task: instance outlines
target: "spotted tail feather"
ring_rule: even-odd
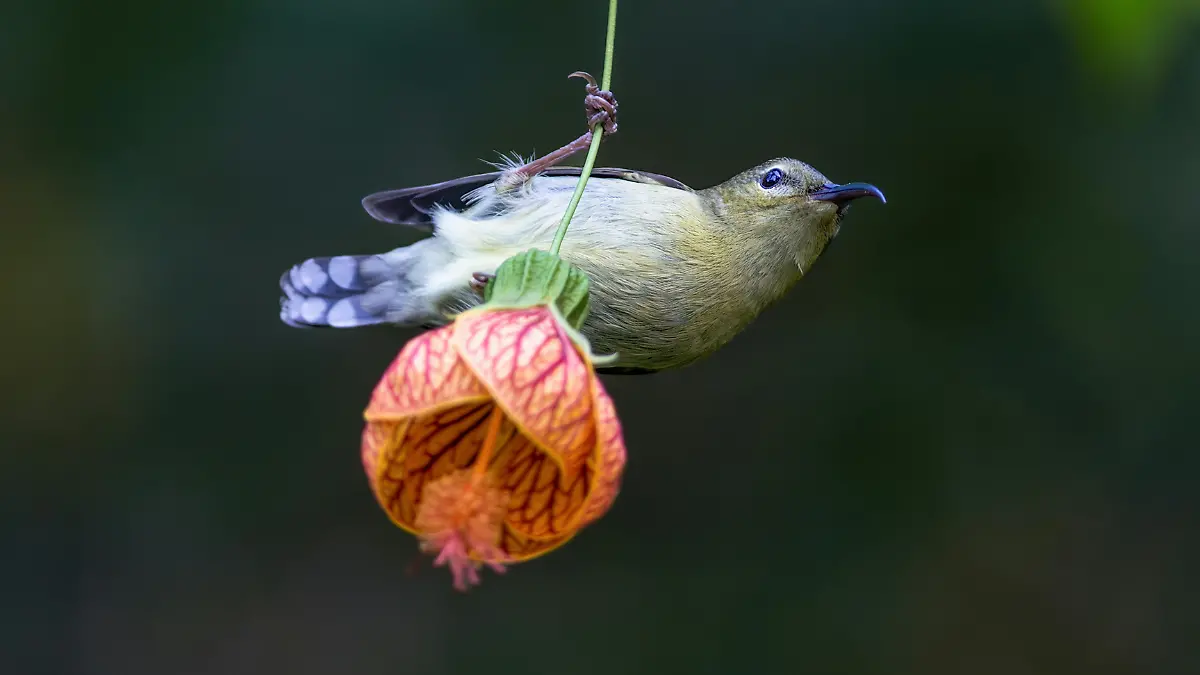
[[[284,295],[281,300],[280,320],[294,327],[326,326],[340,329],[386,323],[405,324],[418,319],[409,315],[416,309],[411,302],[405,302],[405,296],[411,295],[412,285],[407,276],[406,256],[396,254],[405,250],[401,249],[390,254],[357,256],[346,255],[308,259],[294,266],[282,275],[279,283]]]

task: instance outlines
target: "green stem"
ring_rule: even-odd
[[[569,225],[580,201],[596,160],[603,133],[602,125],[598,124],[592,129],[592,138],[588,153],[572,197],[557,229],[550,251],[554,255],[558,255]],[[617,0],[610,0],[604,63],[600,89],[609,90],[611,86],[611,80],[616,26]]]

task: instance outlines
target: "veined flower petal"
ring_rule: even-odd
[[[453,344],[463,360],[506,412],[508,417],[570,474],[579,469],[595,448],[594,416],[591,387],[594,375],[589,364],[547,306],[536,306],[531,308],[470,311],[459,315],[453,325]]]
[[[465,403],[417,416],[399,423],[387,421],[374,423],[378,425],[403,425],[402,431],[397,431],[388,445],[391,455],[381,455],[381,462],[372,482],[380,503],[399,526],[416,534],[421,534],[415,524],[424,486],[458,470],[472,466],[482,446],[486,433],[486,422],[494,404],[487,401]]]
[[[596,422],[597,448],[589,464],[595,470],[595,477],[590,489],[585,509],[576,527],[581,528],[593,522],[607,512],[618,494],[626,460],[626,449],[624,444],[622,428],[611,398],[603,388],[598,379],[593,379],[593,391]]]
[[[451,326],[421,333],[407,342],[375,388],[364,415],[368,421],[388,419],[395,420],[426,412],[435,407],[443,407],[465,401],[490,399],[490,394],[461,359],[451,343],[452,333]]]
[[[576,535],[585,524],[598,518],[611,506],[624,462],[623,443],[608,444],[621,452],[598,453],[573,473],[562,474],[558,466],[542,450],[522,436],[515,436],[491,470],[497,479],[497,485],[509,493],[509,508],[501,547],[514,563],[544,554],[564,544]]]
[[[408,425],[407,419],[398,421],[368,422],[364,427],[362,434],[361,452],[364,469],[369,478],[372,490],[378,497],[378,475],[402,450],[401,441]]]
[[[518,435],[509,441],[492,470],[498,485],[510,495],[506,525],[524,537],[538,540],[557,539],[574,532],[585,502],[589,485],[586,470],[564,475],[557,464],[536,444],[523,435]]]

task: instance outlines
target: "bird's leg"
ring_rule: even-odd
[[[494,274],[479,272],[474,272],[468,286],[482,298],[486,289],[488,283],[495,278]]]
[[[593,137],[593,131],[599,124],[606,134],[614,134],[617,130],[617,102],[611,91],[600,90],[593,76],[585,72],[577,71],[568,76],[584,79],[587,83],[584,104],[589,130],[573,141],[556,150],[528,163],[504,171],[496,182],[496,190],[506,191],[522,184],[543,171],[558,164],[567,158],[589,147]]]

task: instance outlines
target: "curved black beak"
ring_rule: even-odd
[[[872,196],[878,198],[881,202],[886,203],[886,198],[879,188],[867,183],[858,182],[840,185],[828,184],[809,194],[810,199],[830,202],[842,206],[853,200],[863,197]]]

